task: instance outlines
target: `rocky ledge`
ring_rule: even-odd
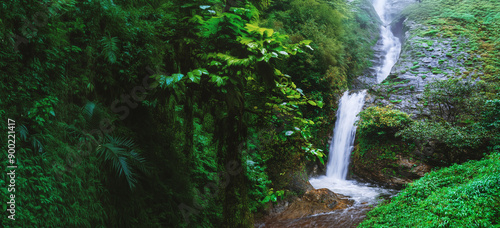
[[[432,81],[461,77],[465,78],[479,75],[477,69],[481,69],[479,56],[469,54],[469,40],[463,37],[451,37],[446,34],[437,36],[438,30],[433,25],[426,26],[407,19],[401,19],[403,28],[403,33],[400,38],[402,39],[403,45],[399,60],[392,69],[390,75],[381,84],[371,87],[364,107],[394,105],[395,108],[413,115],[414,119],[427,114],[428,108],[423,98],[424,87]]]
[[[300,198],[289,199],[288,201],[283,201],[275,205],[272,205],[268,215],[261,219],[259,223],[265,223],[270,221],[283,220],[290,220],[309,216],[317,214],[326,213],[336,210],[346,209],[354,203],[354,201],[345,196],[333,192],[325,188],[317,189],[309,190]]]
[[[380,184],[387,187],[398,189],[400,189],[414,180],[424,176],[428,172],[430,172],[433,167],[418,160],[401,155],[396,155],[396,159],[390,161],[382,160],[378,160],[375,158],[368,164],[364,162],[356,160],[352,162],[351,171],[356,174],[357,179],[362,179],[363,181]]]

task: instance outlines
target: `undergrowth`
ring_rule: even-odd
[[[458,165],[458,164],[429,173],[422,178],[409,185],[388,203],[377,207],[368,213],[368,218],[359,227],[500,227],[500,153],[494,153],[479,161],[471,161]]]

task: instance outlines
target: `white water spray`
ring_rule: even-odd
[[[345,180],[347,175],[350,154],[352,150],[352,146],[354,142],[356,130],[355,121],[359,119],[357,116],[364,104],[364,100],[366,93],[364,89],[362,92],[350,94],[346,90],[339,103],[339,108],[337,114],[337,118],[334,131],[334,137],[330,146],[330,153],[326,176],[338,179]]]
[[[346,180],[348,170],[349,160],[353,147],[356,130],[355,122],[358,118],[357,116],[363,107],[366,94],[365,90],[355,93],[349,94],[349,90],[345,92],[340,101],[334,133],[329,152],[329,158],[326,176],[324,176],[310,180],[310,182],[316,189],[323,188],[328,188],[334,192],[349,196],[354,199],[357,205],[367,202],[371,204],[376,203],[378,197],[382,194],[389,194],[390,190],[374,187],[351,180]],[[381,39],[378,44],[384,52],[381,62],[375,69],[377,80],[377,84],[381,82],[389,75],[392,68],[398,59],[401,48],[401,44],[398,38],[394,36],[390,28],[390,23],[392,19],[387,13],[387,0],[374,0],[373,5],[383,23],[381,27]]]
[[[374,0],[373,5],[378,15],[382,22],[381,29],[381,38],[379,41],[382,49],[385,53],[381,64],[376,67],[375,68],[377,83],[380,83],[389,75],[392,68],[396,62],[399,56],[401,49],[401,43],[399,39],[395,36],[391,30],[390,25],[392,19],[387,13],[387,0]]]
[[[346,180],[350,156],[353,149],[353,145],[355,137],[356,129],[355,122],[359,119],[357,115],[363,107],[366,94],[366,89],[359,92],[349,94],[349,91],[346,91],[340,100],[334,132],[334,136],[330,145],[329,154],[329,159],[327,165],[327,171],[326,175],[315,179],[311,179],[310,182],[316,189],[323,188],[327,188],[336,193],[348,196],[356,202],[355,206],[359,206],[363,203],[368,203],[373,204],[377,202],[377,198],[382,194],[389,194],[389,190],[369,186],[369,184],[360,183],[353,180]]]

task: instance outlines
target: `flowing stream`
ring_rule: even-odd
[[[401,44],[400,39],[395,36],[391,30],[390,24],[393,19],[391,14],[387,12],[389,7],[387,0],[374,0],[373,5],[382,22],[381,29],[381,38],[378,45],[383,53],[382,57],[381,62],[376,68],[376,75],[377,83],[380,83],[389,75],[392,68],[396,62],[399,56],[401,49]]]
[[[329,149],[329,157],[326,175],[309,180],[315,188],[328,188],[334,192],[351,197],[356,203],[367,204],[365,203],[373,204],[377,202],[378,195],[389,194],[388,190],[375,187],[370,187],[352,180],[346,180],[351,152],[352,152],[356,129],[355,123],[358,119],[357,115],[363,107],[366,94],[366,90],[362,90],[357,92],[352,92],[346,91],[340,100],[334,132],[334,136]],[[392,33],[390,24],[393,16],[387,11],[390,6],[386,0],[374,0],[373,5],[382,22],[381,31],[381,37],[377,45],[379,45],[378,49],[383,51],[384,55],[380,59],[381,62],[375,66],[376,72],[377,83],[381,82],[387,77],[398,58],[401,50],[401,41]]]
[[[333,212],[325,222],[328,221],[325,227],[354,227],[364,218],[371,205],[375,205],[384,197],[395,194],[394,190],[386,189],[368,184],[346,179],[348,171],[349,161],[353,146],[356,130],[355,122],[359,119],[357,116],[363,107],[366,94],[366,90],[355,92],[346,91],[340,100],[334,132],[334,136],[329,149],[329,158],[326,175],[309,180],[316,189],[323,188],[327,188],[335,192],[349,197],[354,200],[354,204],[351,208],[338,212]],[[401,41],[392,33],[390,24],[393,19],[392,13],[389,12],[391,5],[385,0],[374,0],[373,5],[382,22],[381,29],[381,37],[376,48],[382,52],[378,63],[375,67],[376,77],[376,82],[380,83],[388,76],[392,68],[397,61],[401,50]],[[308,227],[323,227],[322,225],[316,224]],[[328,216],[326,214],[317,216]]]
[[[310,182],[316,189],[327,188],[334,192],[348,197],[354,201],[354,205],[344,210],[339,210],[328,213],[320,214],[288,221],[277,221],[271,224],[266,224],[266,227],[356,227],[365,217],[366,212],[368,211],[385,197],[391,196],[395,194],[394,190],[381,188],[370,184],[347,179],[349,161],[353,146],[356,130],[355,123],[358,119],[357,115],[361,110],[364,104],[366,94],[366,90],[354,92],[346,91],[340,100],[334,132],[333,138],[329,150],[329,157],[326,175],[311,179]],[[381,37],[375,48],[376,52],[375,65],[374,70],[376,78],[376,83],[380,83],[387,77],[398,58],[401,50],[401,41],[392,33],[390,24],[395,13],[394,4],[396,0],[373,0],[373,5],[382,22],[381,30]]]
[[[334,226],[331,222],[329,227],[346,227],[355,226],[364,218],[365,214],[369,209],[368,205],[375,205],[385,196],[393,195],[395,191],[351,180],[346,180],[348,169],[350,156],[353,149],[353,145],[356,131],[355,121],[359,120],[357,116],[363,107],[366,94],[366,90],[350,93],[346,91],[340,100],[334,132],[334,136],[329,149],[329,158],[326,175],[309,180],[316,189],[323,188],[327,188],[335,192],[349,197],[355,201],[353,206],[341,212],[335,212],[338,216],[329,216],[335,218],[335,222],[340,221],[343,222]],[[388,76],[392,68],[397,61],[401,48],[401,43],[391,30],[392,14],[388,12],[390,9],[390,4],[385,0],[374,0],[373,5],[382,22],[381,29],[381,37],[376,48],[382,51],[383,55],[379,59],[380,63],[375,66],[376,78],[376,82],[380,83]]]

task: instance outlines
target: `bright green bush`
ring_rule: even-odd
[[[407,113],[394,109],[389,106],[383,107],[378,107],[370,107],[364,110],[359,113],[360,120],[357,124],[359,134],[363,136],[376,135],[392,135],[412,122],[411,118]]]
[[[359,227],[498,227],[500,222],[500,153],[495,153],[479,161],[471,161],[432,172],[411,184],[392,199],[390,203],[380,205],[368,213],[367,218]]]
[[[397,155],[410,155],[416,147],[412,142],[402,142],[399,138],[395,136],[395,133],[409,125],[412,121],[410,117],[407,113],[391,108],[391,106],[381,107],[374,106],[366,109],[359,113],[360,119],[357,124],[358,125],[357,136],[357,144],[353,153],[353,161],[356,166],[361,164],[372,169],[377,169],[383,166],[386,170],[385,174],[393,176],[402,174],[390,171],[399,166],[392,161],[397,160]]]

